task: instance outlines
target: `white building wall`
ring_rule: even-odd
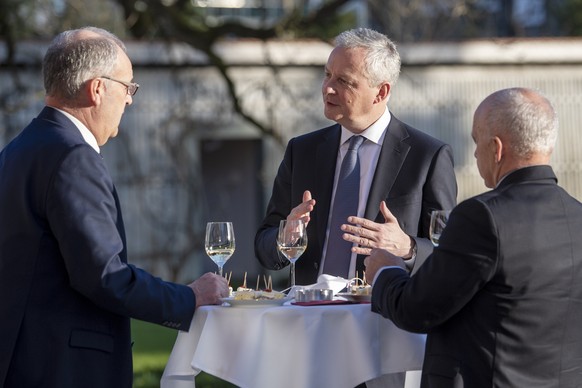
[[[332,46],[319,42],[269,42],[240,41],[222,44],[218,51],[232,67],[229,71],[234,80],[243,110],[285,139],[279,145],[233,112],[226,86],[214,68],[209,68],[203,55],[182,45],[166,46],[159,44],[128,43],[129,54],[134,63],[134,79],[142,86],[122,119],[119,137],[108,142],[103,151],[121,197],[132,259],[162,275],[186,280],[214,267],[202,250],[203,228],[213,213],[207,197],[220,194],[205,192],[201,160],[201,142],[206,141],[263,139],[263,154],[248,156],[262,160],[262,168],[253,175],[234,163],[228,179],[245,181],[260,186],[256,198],[239,198],[239,208],[258,200],[259,215],[252,210],[247,223],[239,227],[252,230],[257,226],[270,195],[273,179],[283,154],[285,141],[289,138],[331,124],[323,117],[320,87],[325,63]],[[486,190],[476,170],[470,133],[473,112],[481,100],[493,91],[507,87],[522,86],[540,89],[553,101],[560,117],[561,129],[553,164],[562,186],[578,199],[582,199],[582,156],[578,126],[582,119],[582,40],[488,41],[454,44],[431,44],[403,45],[399,47],[403,60],[402,72],[389,103],[390,109],[398,118],[451,144],[454,150],[459,191],[458,201]],[[47,44],[24,43],[19,47],[17,81],[11,68],[0,67],[0,147],[37,114],[43,104],[39,62]],[[252,251],[252,241],[244,241],[225,268],[240,276],[247,270],[250,276],[265,272],[258,267]],[[0,62],[4,61],[5,54],[0,47]]]

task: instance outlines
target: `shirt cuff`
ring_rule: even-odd
[[[403,259],[406,267],[409,271],[412,271],[412,269],[414,266],[417,254],[418,245],[417,245],[415,241],[415,244],[413,248],[412,256],[411,257],[407,259]]]

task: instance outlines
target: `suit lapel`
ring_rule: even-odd
[[[371,220],[375,220],[379,215],[379,206],[381,201],[386,199],[396,179],[410,149],[409,145],[403,141],[410,136],[402,122],[392,116],[385,135],[369,194],[364,217]]]
[[[123,219],[122,216],[121,207],[117,191],[114,185],[112,193],[115,201],[117,213],[116,225],[119,233],[122,240],[124,249],[119,255],[122,262],[127,262],[127,248],[126,238]]]
[[[314,168],[317,172],[316,177],[315,187],[317,187],[316,196],[317,203],[316,207],[318,214],[323,216],[318,217],[316,225],[317,231],[320,241],[324,241],[330,206],[332,198],[333,182],[335,171],[337,157],[341,135],[341,128],[339,124],[331,127],[329,131],[324,131],[324,135],[319,143],[316,147],[315,163]]]

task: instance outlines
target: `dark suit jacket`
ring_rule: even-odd
[[[47,106],[0,154],[0,387],[132,387],[132,362],[129,317],[187,330],[195,307],[195,298],[191,289],[186,286],[164,282],[127,263],[125,235],[118,199],[111,179],[101,156],[84,141],[78,129],[61,113]]]
[[[418,236],[426,239],[416,239],[418,248],[417,256],[419,263],[433,250],[428,238],[430,213],[434,209],[452,209],[456,203],[457,187],[454,172],[451,147],[424,133],[405,124],[392,115],[383,143],[366,206],[365,218],[384,223],[384,218],[379,211],[380,202],[385,199],[388,207],[397,218],[402,229],[411,236]],[[296,263],[296,274],[297,284],[310,284],[316,282],[322,255],[331,201],[335,168],[341,133],[341,126],[337,124],[326,128],[291,139],[288,145],[273,186],[272,196],[268,205],[266,215],[256,235],[255,242],[256,256],[265,268],[276,270],[288,265],[288,261],[278,255],[276,248],[276,238],[279,221],[287,217],[292,208],[300,204],[304,190],[310,190],[316,203],[308,228],[308,248]],[[357,269],[361,274],[364,269],[362,256],[357,259]]]
[[[550,166],[537,166],[517,170],[506,177],[496,189],[463,202],[452,213],[440,240],[440,245],[412,277],[400,269],[384,269],[373,286],[372,307],[404,330],[428,333],[422,380],[423,388],[538,387],[580,387],[582,383],[582,216],[582,205],[557,185],[555,176]]]

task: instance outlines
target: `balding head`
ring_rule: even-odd
[[[126,46],[117,36],[108,31],[101,28],[89,26],[77,29],[64,31],[55,37],[51,43],[50,47],[57,47],[61,45],[67,44],[77,40],[90,39],[109,39],[119,46],[126,53]]]
[[[477,160],[477,166],[486,186],[492,188],[507,174],[519,168],[536,165],[549,164],[551,154],[554,148],[558,132],[558,123],[557,116],[551,103],[539,92],[524,88],[511,88],[498,91],[490,95],[480,104],[475,113],[473,123],[472,136],[476,146],[474,154]]]
[[[108,31],[94,27],[85,27],[80,29],[65,31],[56,36],[51,43],[43,60],[43,73],[46,95],[67,103],[75,101],[79,91],[87,80],[110,73],[117,61],[119,50],[126,51],[125,46],[121,40]]]
[[[558,119],[555,111],[549,100],[539,92],[531,89],[523,88],[509,88],[492,93],[482,102],[477,110],[485,113],[484,118],[484,125],[491,136],[498,136],[505,141],[505,144],[516,157],[526,159],[538,154],[550,155],[554,148],[558,133]]]

